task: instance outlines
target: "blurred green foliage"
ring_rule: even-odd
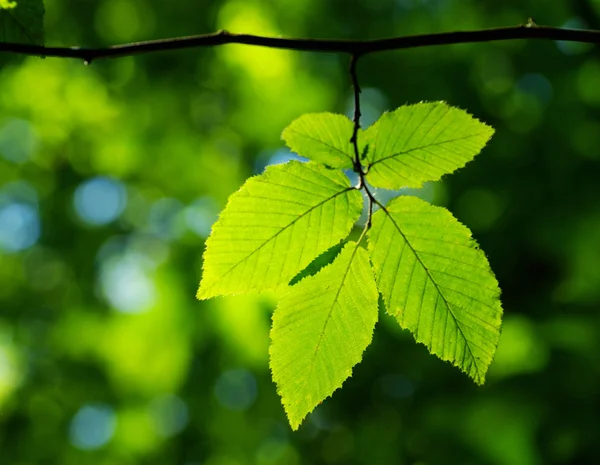
[[[19,0],[18,2],[13,0],[0,0],[0,41],[7,42],[43,45],[44,41],[44,33],[43,29],[44,15],[44,4],[43,0]]]
[[[479,389],[457,370],[431,356],[388,316],[382,316],[373,344],[342,390],[322,405],[295,434],[291,434],[268,370],[268,333],[274,297],[252,296],[195,301],[204,238],[228,195],[267,164],[290,158],[279,137],[282,129],[301,113],[329,111],[349,114],[352,105],[347,57],[330,54],[297,53],[234,45],[100,61],[86,67],[74,60],[26,58],[3,54],[0,58],[0,459],[1,464],[131,464],[190,465],[363,463],[392,464],[530,465],[595,463],[599,454],[600,412],[600,138],[599,49],[546,41],[512,41],[387,52],[363,58],[359,65],[365,126],[375,120],[382,111],[420,100],[446,100],[496,127],[496,135],[479,159],[445,180],[425,187],[418,195],[445,206],[473,230],[501,283],[505,313],[504,333],[486,385]],[[600,3],[590,0],[480,2],[451,0],[261,1],[57,0],[46,5],[46,44],[101,46],[127,41],[202,33],[221,29],[258,34],[356,39],[520,24],[532,15],[538,24],[600,27]]]

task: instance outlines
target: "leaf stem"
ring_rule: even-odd
[[[354,96],[353,132],[350,140],[354,149],[354,171],[359,175],[359,181],[355,189],[364,190],[367,196],[368,208],[368,214],[364,229],[357,243],[359,245],[369,229],[371,228],[373,211],[373,204],[376,203],[383,209],[383,206],[374,196],[369,189],[365,179],[366,173],[361,163],[361,159],[358,144],[358,136],[360,128],[360,119],[361,115],[360,104],[360,95],[361,91],[357,75],[357,62],[361,55],[355,52],[351,57],[349,70],[351,78]]]
[[[368,201],[368,208],[369,208],[367,220],[366,225],[367,223],[367,227],[371,227],[372,216],[373,212],[373,205],[376,204],[381,208],[385,208],[384,207],[375,197],[371,192],[367,186],[366,181],[363,185],[364,190],[367,195]]]
[[[353,132],[350,141],[353,145],[354,151],[354,170],[361,177],[359,185],[364,183],[362,176],[363,171],[360,162],[360,154],[358,146],[358,133],[360,129],[360,119],[361,115],[360,102],[360,96],[361,90],[358,82],[357,73],[357,63],[360,56],[359,54],[352,54],[350,61],[350,68],[349,70],[351,78],[354,98]]]

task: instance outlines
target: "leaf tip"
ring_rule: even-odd
[[[286,411],[286,415],[291,428],[293,431],[297,431],[305,418],[307,414],[303,416],[299,416],[295,415],[289,410],[287,405],[284,404],[284,410]]]
[[[489,365],[487,366],[479,367],[476,372],[477,373],[469,373],[465,368],[464,370],[461,366],[461,371],[465,372],[474,382],[477,386],[481,387],[485,384],[487,371],[489,367]]]
[[[215,296],[207,291],[209,290],[206,289],[206,285],[204,285],[204,281],[205,280],[201,281],[198,289],[196,293],[196,298],[201,301],[203,300],[207,300]]]

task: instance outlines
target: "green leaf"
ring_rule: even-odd
[[[426,345],[432,354],[452,363],[473,378],[476,383],[482,384],[496,349],[500,333],[502,310],[499,298],[500,290],[486,258],[473,239],[469,230],[455,219],[446,209],[433,206],[415,197],[400,197],[392,201],[385,209],[379,210],[373,215],[372,228],[369,232],[369,250],[379,290],[383,296],[388,312],[396,317],[402,327],[411,330],[417,341]]]
[[[383,114],[380,119],[364,132],[364,142],[368,142],[370,148],[367,158],[367,179],[373,186],[394,189],[405,187],[419,188],[424,182],[439,180],[442,176],[462,167],[481,151],[494,132],[492,128],[477,120],[461,109],[450,107],[444,101],[403,106],[393,112]]]
[[[207,241],[204,257],[203,275],[197,298],[206,299],[216,296],[274,289],[286,284],[316,257],[347,236],[362,211],[362,197],[359,191],[350,186],[350,181],[341,171],[328,169],[322,165],[293,161],[286,164],[271,166],[261,175],[249,179],[240,190],[231,196],[226,207],[215,224]]]
[[[0,42],[24,43],[26,44],[43,45],[44,41],[44,31],[43,27],[44,9],[43,0],[17,0],[13,2],[5,0],[0,0]]]
[[[314,114],[306,114],[293,121],[282,133],[282,138],[291,150],[302,156],[335,168],[353,168],[354,152],[353,145],[350,141],[353,131],[353,123],[346,117],[342,115],[329,113],[318,113]]]
[[[332,263],[313,276],[306,278],[291,288],[282,299],[273,316],[273,324],[271,332],[270,367],[291,426],[295,431],[307,414],[342,385],[351,374],[353,366],[360,362],[363,352],[370,343],[378,314],[378,293],[366,250],[350,240]]]

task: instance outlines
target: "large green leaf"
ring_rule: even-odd
[[[315,114],[305,114],[293,121],[282,133],[282,137],[290,149],[300,155],[335,168],[349,168],[353,167],[354,151],[353,146],[350,141],[353,131],[353,123],[346,117],[342,115],[329,113],[319,113]]]
[[[455,219],[446,209],[433,206],[415,197],[401,197],[393,200],[386,208],[375,212],[369,234],[369,251],[375,271],[378,287],[384,299],[388,312],[396,317],[401,326],[411,331],[417,341],[425,344],[432,353],[460,368],[479,384],[483,383],[499,339],[502,310],[499,298],[500,290],[486,258],[473,239],[469,230]]]
[[[0,42],[6,42],[21,43],[43,45],[44,41],[44,31],[43,27],[44,9],[43,0],[18,0],[12,1],[4,0],[0,0]]]
[[[383,114],[379,120],[364,132],[364,141],[369,143],[369,152],[367,156],[367,179],[373,186],[394,189],[405,187],[419,187],[425,182],[438,180],[445,174],[450,173],[463,166],[478,154],[493,134],[493,129],[469,115],[463,110],[448,106],[444,101],[403,106],[392,112]]]
[[[328,169],[322,165],[293,161],[286,164],[271,166],[261,175],[250,178],[239,191],[231,196],[226,207],[215,224],[207,241],[204,257],[203,275],[197,298],[206,299],[214,296],[275,289],[287,283],[316,257],[347,236],[362,211],[362,197],[359,191],[350,186],[349,180],[341,171]]]
[[[360,362],[363,352],[370,343],[378,314],[378,294],[367,252],[354,242],[348,242],[333,263],[324,268],[315,275],[304,279],[290,289],[282,299],[274,314],[271,335],[270,362],[271,370],[291,426],[296,430],[304,418],[317,405],[339,388],[351,374],[353,366]]]

